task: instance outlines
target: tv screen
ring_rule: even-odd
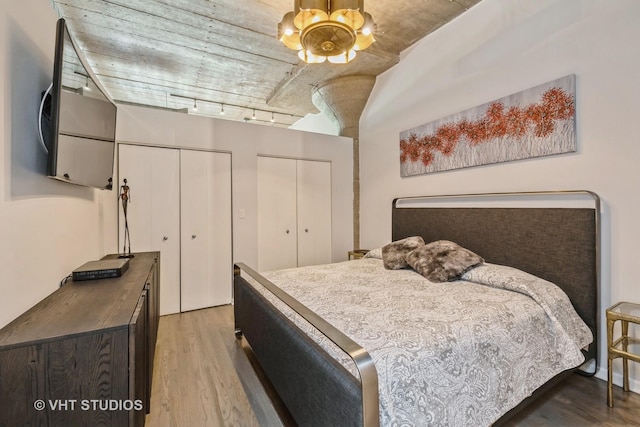
[[[43,100],[44,106],[41,119],[46,130],[43,134],[44,143],[48,151],[47,176],[70,183],[102,189],[112,189],[112,182],[115,146],[116,106],[101,88],[72,39],[63,18],[57,22],[53,81],[49,100]],[[46,110],[49,103],[50,109]]]

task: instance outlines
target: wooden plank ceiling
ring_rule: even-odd
[[[465,11],[481,0],[365,0],[365,10],[371,13],[377,25],[375,45],[362,52],[349,64],[306,64],[299,60],[295,52],[284,47],[276,38],[278,24],[285,13],[293,9],[293,0],[51,0],[59,15],[66,20],[72,36],[79,46],[96,76],[116,102],[185,111],[190,110],[197,98],[198,113],[232,120],[250,120],[255,111],[256,123],[270,124],[273,116],[276,126],[289,126],[307,114],[319,112],[311,101],[312,88],[334,78],[349,75],[378,75],[396,64],[402,51]],[[225,116],[219,115],[223,103]]]

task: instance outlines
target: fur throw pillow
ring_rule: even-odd
[[[469,250],[460,246],[456,243],[444,240],[436,241],[417,248],[408,254],[405,261],[415,270],[429,280],[433,282],[444,282],[458,279],[463,274],[470,269],[479,265],[484,262],[483,258]]]
[[[389,243],[382,248],[382,257],[384,268],[392,270],[401,269],[407,267],[408,265],[405,259],[408,254],[417,248],[424,246],[425,243],[422,237],[418,236],[414,236]]]

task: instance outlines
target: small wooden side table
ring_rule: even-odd
[[[364,249],[353,249],[355,250],[348,251],[348,260],[356,259],[360,259],[370,250]]]
[[[628,359],[640,363],[640,345],[640,339],[634,338],[629,336],[629,322],[640,325],[640,304],[636,304],[627,302],[620,302],[606,310],[607,329],[608,361],[608,386],[607,403],[609,407],[613,407],[612,376],[612,360],[619,357],[623,359],[623,391],[629,392],[628,364]],[[616,321],[621,321],[621,336],[614,341],[613,336],[614,325]],[[633,351],[634,343],[637,347],[635,354]]]

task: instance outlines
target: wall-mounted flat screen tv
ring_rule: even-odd
[[[47,176],[73,184],[103,189],[112,189],[112,181],[114,161],[117,106],[102,89],[70,35],[64,19],[60,19],[57,24],[53,80],[50,92],[44,96],[41,116],[42,134],[45,146],[48,151]]]

